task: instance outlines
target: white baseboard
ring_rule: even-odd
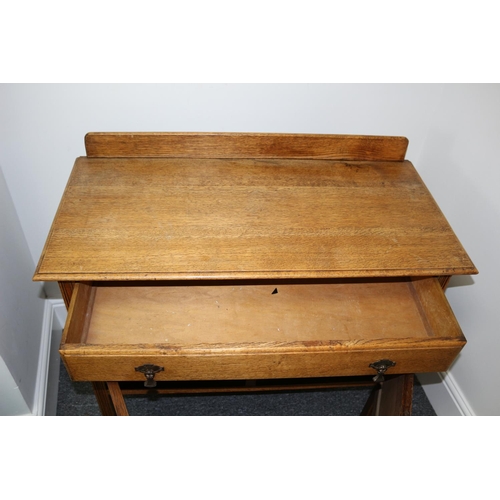
[[[438,416],[475,416],[475,414],[453,376],[449,371],[444,373],[428,373],[418,374],[417,376],[430,402]]]
[[[35,390],[34,402],[32,412],[33,416],[55,415],[55,406],[57,399],[59,364],[58,347],[60,339],[59,335],[52,333],[62,330],[66,311],[63,299],[47,299],[45,302],[37,375],[37,380]]]

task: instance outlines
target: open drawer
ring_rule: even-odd
[[[161,368],[154,376],[156,380],[220,380],[350,376],[376,374],[370,364],[385,358],[394,362],[386,374],[445,371],[467,343],[436,278],[402,278],[378,280],[335,280],[316,282],[160,282],[111,282],[77,283],[72,298],[60,351],[71,378],[77,381],[145,381],[145,374],[136,369],[146,365],[155,365]]]

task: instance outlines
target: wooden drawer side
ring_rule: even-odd
[[[81,282],[76,284],[74,287],[63,334],[61,345],[76,343],[85,343],[87,336],[92,316],[92,312],[96,293],[96,288],[90,283],[85,283]]]

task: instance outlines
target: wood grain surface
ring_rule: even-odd
[[[349,160],[402,161],[405,157],[408,141],[405,137],[316,134],[272,134],[244,133],[159,133],[88,133],[85,138],[87,157],[169,157],[202,158],[317,158]]]
[[[411,163],[405,160],[408,139],[400,137],[288,134],[188,133],[90,133],[84,138],[87,156],[76,161],[33,278],[37,281],[57,281],[69,310],[60,352],[72,379],[92,381],[103,414],[128,414],[118,381],[145,381],[135,368],[146,363],[165,367],[155,379],[175,381],[317,378],[374,375],[370,363],[386,358],[397,362],[388,375],[447,370],[466,342],[442,291],[453,274],[477,274],[476,269]],[[367,408],[368,413],[409,414],[411,405],[411,376],[393,378]]]
[[[412,283],[392,282],[346,283],[298,285],[279,284],[253,285],[182,286],[96,286],[96,297],[85,342],[89,344],[111,344],[162,343],[187,345],[316,341],[355,341],[387,338],[392,339],[409,337],[424,338],[435,335],[412,292]]]
[[[88,285],[77,283],[60,350],[73,380],[141,380],[141,375],[134,372],[135,367],[148,362],[166,367],[158,376],[158,380],[199,380],[342,376],[371,374],[369,364],[385,357],[398,363],[391,373],[407,373],[445,370],[465,344],[465,339],[436,278],[420,280],[293,285],[277,285],[278,294],[268,285],[184,287],[116,286],[97,285],[95,293],[88,290]],[[93,318],[82,323],[81,316]]]
[[[266,160],[131,158],[121,159],[79,158],[76,163],[54,222],[34,278],[43,281],[192,279],[345,277],[472,274],[477,272],[456,236],[410,162],[340,162],[332,160]]]
[[[285,378],[333,377],[375,375],[375,371],[368,365],[381,359],[394,359],[397,365],[388,369],[388,374],[446,371],[464,346],[448,341],[432,347],[429,342],[394,346],[383,345],[354,349],[348,346],[341,349],[303,349],[299,351],[280,349],[251,352],[247,351],[205,352],[168,353],[158,345],[155,350],[145,345],[139,345],[134,349],[129,347],[128,351],[117,349],[108,353],[89,346],[85,349],[69,345],[62,353],[62,358],[73,381],[145,381],[144,375],[135,371],[135,367],[147,364],[155,364],[165,369],[155,376],[155,380],[233,380]]]

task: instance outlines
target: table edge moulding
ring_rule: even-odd
[[[314,134],[139,132],[104,132],[85,135],[86,157],[77,157],[34,275],[34,281],[57,281],[69,313],[59,351],[72,380],[91,382],[103,415],[128,415],[124,394],[285,390],[371,385],[373,389],[362,415],[410,415],[414,372],[446,371],[467,342],[443,292],[451,276],[478,272],[413,165],[405,159],[408,141],[405,137]]]

